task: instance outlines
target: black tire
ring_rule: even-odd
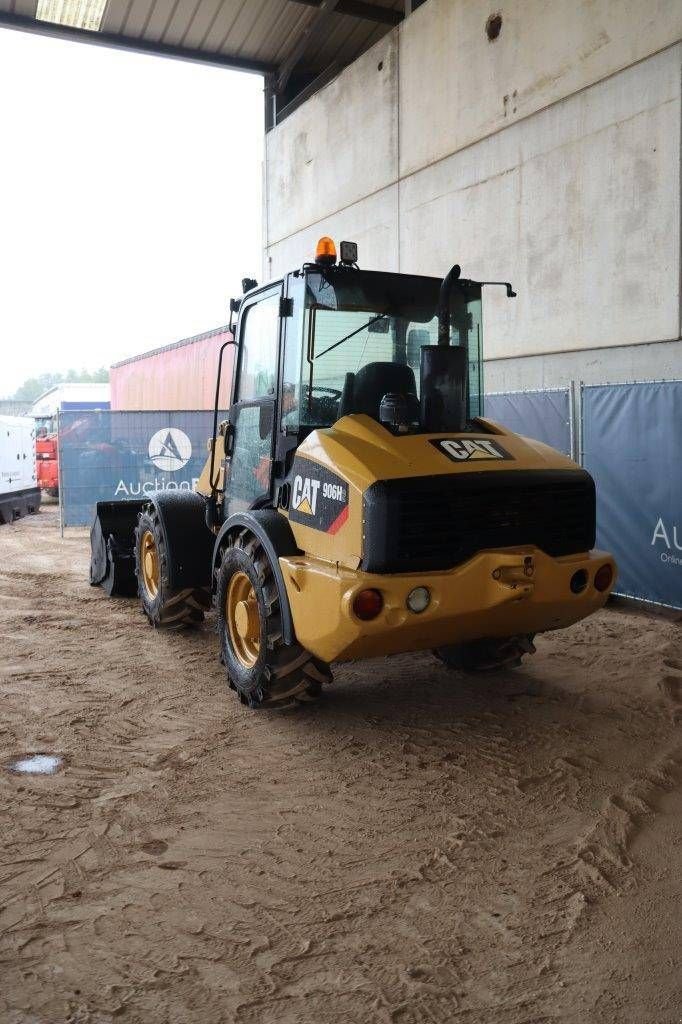
[[[144,613],[153,628],[180,629],[198,625],[203,621],[205,611],[211,607],[211,596],[209,588],[198,587],[172,590],[169,585],[169,557],[158,511],[151,505],[139,514],[135,534],[134,552],[138,594]],[[153,539],[158,559],[158,584],[155,592],[146,585],[142,562],[141,545],[146,534],[150,534]]]
[[[488,638],[469,642],[458,645],[448,645],[434,649],[433,653],[446,667],[454,671],[475,672],[493,671],[503,668],[515,668],[521,665],[523,656],[535,652],[532,635],[525,635],[506,638]]]
[[[332,680],[329,667],[296,643],[288,645],[283,641],[279,593],[268,556],[256,537],[243,529],[232,536],[223,551],[221,563],[217,571],[217,594],[218,626],[221,648],[221,660],[225,666],[230,686],[236,691],[242,703],[253,709],[282,707],[297,702],[312,702],[320,695],[323,684]],[[237,574],[247,576],[253,590],[258,612],[258,649],[252,664],[247,664],[235,648],[227,620],[227,602],[231,583]]]

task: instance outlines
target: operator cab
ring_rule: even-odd
[[[342,262],[317,261],[290,275],[287,285],[293,302],[291,332],[288,323],[283,364],[282,423],[287,432],[295,432],[301,441],[312,429],[329,427],[345,415],[364,414],[381,423],[393,433],[413,433],[423,429],[420,412],[422,347],[438,345],[438,316],[441,279],[401,274],[360,270],[342,257],[347,243],[341,243]],[[482,413],[481,284],[458,279],[450,290],[451,345],[466,350],[468,366],[467,420]]]
[[[240,311],[236,334],[238,344],[229,421],[224,428],[227,460],[222,489],[229,495],[222,516],[276,502],[296,449],[312,431],[331,427],[342,417],[361,414],[371,417],[393,435],[467,431],[483,411],[481,282],[461,279],[455,266],[444,279],[358,269],[356,244],[342,241],[340,263],[331,238],[322,238],[314,261],[261,288],[253,281],[245,281],[246,294],[231,307]]]

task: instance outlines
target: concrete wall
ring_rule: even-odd
[[[398,174],[398,35],[392,32],[324,89],[315,95],[266,136],[265,230],[266,234],[266,276],[273,276],[313,256],[316,242],[328,224],[337,238],[343,235],[359,242],[363,265],[386,269],[398,268],[399,243]]]
[[[593,371],[607,379],[662,376],[661,365],[682,378],[680,259],[680,157],[682,5],[671,0],[585,0],[568,4],[555,0],[512,0],[503,7],[500,37],[489,43],[484,29],[489,10],[474,0],[431,0],[267,136],[265,273],[272,277],[312,256],[316,239],[324,233],[359,241],[361,266],[441,275],[456,260],[468,277],[512,279],[520,296],[511,302],[492,289],[485,296],[485,341],[489,385],[512,374],[530,386],[554,385],[581,370],[584,352]]]

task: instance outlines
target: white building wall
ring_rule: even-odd
[[[322,90],[313,96],[267,137],[267,234],[269,245],[286,239],[318,221],[384,191],[397,181],[398,151],[398,41],[396,33],[392,33]]]
[[[267,136],[266,274],[272,277],[310,258],[321,233],[358,241],[362,266],[439,275],[457,261],[469,277],[512,280],[520,295],[512,302],[490,289],[485,303],[485,347],[488,360],[539,357],[581,351],[615,350],[596,363],[595,374],[613,379],[623,361],[617,353],[648,342],[652,377],[661,355],[653,344],[680,338],[680,158],[682,5],[664,0],[598,0],[568,4],[555,0],[515,0],[504,7],[500,38],[489,43],[484,31],[488,10],[475,0],[431,0]],[[678,346],[679,373],[682,377],[682,346]]]

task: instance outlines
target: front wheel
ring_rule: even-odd
[[[469,672],[491,671],[497,669],[518,667],[524,655],[534,653],[533,635],[520,635],[506,638],[489,638],[436,648],[433,653],[446,667],[455,670]]]
[[[193,587],[174,590],[169,587],[169,558],[164,533],[158,513],[152,505],[139,514],[135,535],[135,571],[137,578],[138,593],[143,611],[152,625],[157,628],[179,629],[200,624],[203,620],[205,611],[210,608],[211,600],[209,587]]]
[[[236,690],[242,702],[252,708],[276,707],[299,701],[309,702],[317,698],[323,684],[332,678],[329,668],[298,644],[287,644],[283,641],[279,593],[268,556],[256,537],[246,530],[234,535],[224,551],[217,578],[217,608],[222,660],[226,668],[231,687]]]

